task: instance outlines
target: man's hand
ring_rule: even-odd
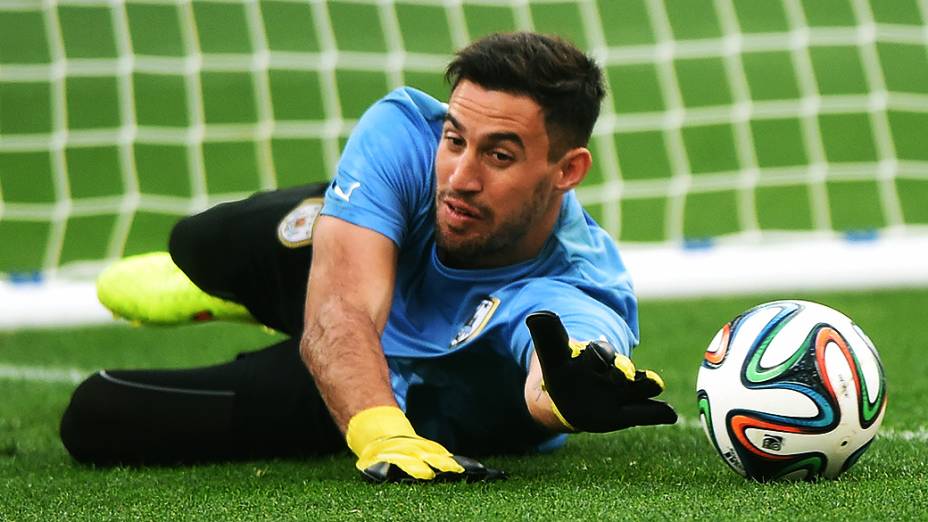
[[[384,406],[366,409],[353,416],[349,422],[346,436],[349,447],[358,457],[356,467],[367,480],[374,482],[453,480],[479,481],[506,478],[502,471],[487,468],[477,461],[464,457],[453,455],[440,444],[417,435],[403,412],[395,407]]]
[[[531,313],[526,320],[541,367],[545,388],[552,401],[555,415],[572,431],[607,432],[639,425],[672,424],[678,419],[675,411],[667,403],[651,399],[663,391],[663,380],[654,372],[637,370],[629,358],[616,352],[609,343],[602,341],[583,343],[571,341],[559,317],[551,311]]]

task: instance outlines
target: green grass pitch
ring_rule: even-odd
[[[205,325],[173,329],[139,329],[122,326],[61,330],[0,332],[0,520],[94,519],[329,520],[448,520],[686,519],[825,520],[923,519],[928,511],[928,442],[925,435],[928,422],[928,358],[924,358],[924,311],[928,289],[863,293],[790,295],[823,302],[847,313],[867,331],[881,351],[888,381],[889,404],[881,434],[859,463],[836,482],[759,484],[740,479],[723,464],[698,427],[693,385],[705,345],[723,323],[754,304],[783,296],[761,296],[675,301],[647,301],[641,307],[643,344],[634,357],[640,366],[658,369],[668,384],[666,395],[683,417],[678,426],[634,429],[607,435],[577,434],[561,451],[544,456],[484,458],[487,463],[507,470],[512,477],[506,482],[489,484],[368,485],[358,477],[349,454],[304,461],[263,461],[178,468],[94,469],[73,464],[57,438],[57,423],[74,386],[60,370],[74,368],[89,371],[101,367],[178,367],[223,361],[239,351],[266,345],[274,338],[254,327],[235,325]]]

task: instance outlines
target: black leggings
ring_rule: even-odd
[[[170,252],[177,265],[201,288],[211,294],[244,304],[260,322],[293,337],[267,348],[242,355],[227,364],[184,370],[106,370],[95,373],[76,389],[61,422],[61,438],[68,451],[79,461],[101,465],[124,464],[163,464],[271,457],[290,457],[337,452],[346,446],[300,357],[298,346],[312,246],[290,248],[277,238],[280,221],[302,201],[322,195],[326,185],[313,185],[259,194],[242,201],[220,205],[179,222],[171,233]]]

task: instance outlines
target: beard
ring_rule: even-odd
[[[542,182],[537,184],[533,189],[531,197],[511,218],[496,224],[497,213],[485,205],[481,205],[464,195],[450,190],[441,191],[436,194],[435,205],[433,209],[435,221],[435,240],[437,252],[442,262],[448,266],[460,268],[474,268],[491,265],[496,265],[494,261],[504,259],[509,251],[516,252],[520,242],[533,227],[540,223],[547,209],[552,189]],[[443,225],[439,219],[438,209],[445,198],[450,196],[459,199],[474,207],[480,212],[481,224],[487,223],[491,225],[488,230],[465,237],[458,237],[447,230],[447,225]]]

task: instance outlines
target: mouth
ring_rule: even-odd
[[[443,201],[444,204],[449,211],[449,212],[458,217],[470,219],[480,219],[480,212],[473,207],[459,200],[452,198],[448,198]]]

